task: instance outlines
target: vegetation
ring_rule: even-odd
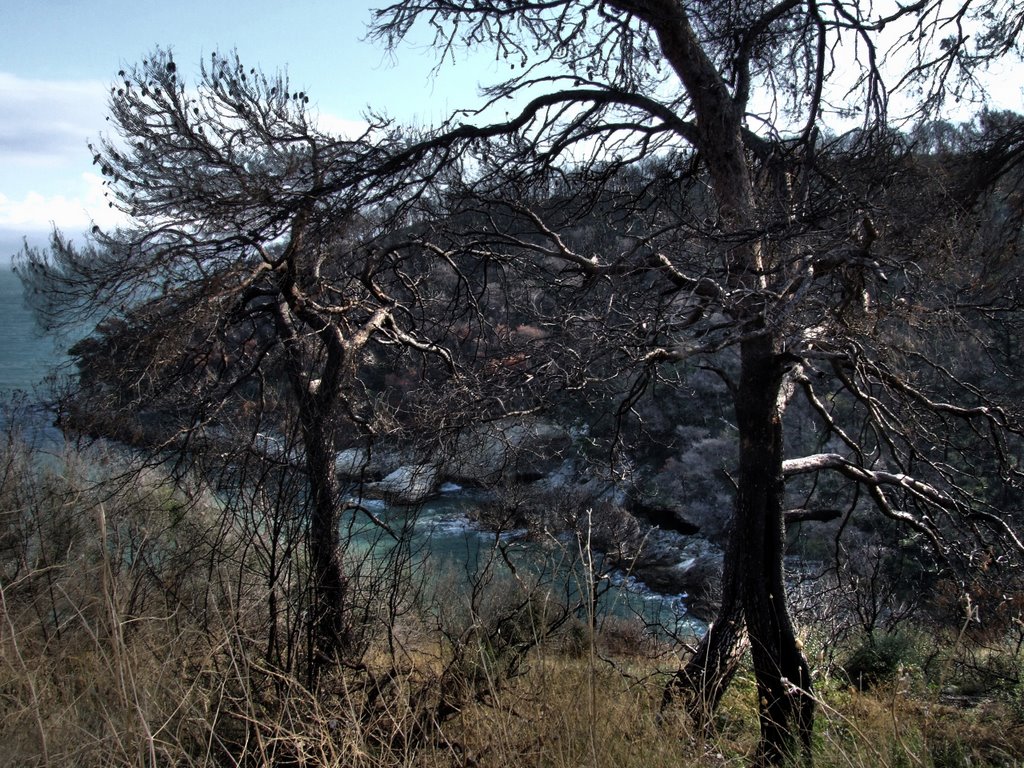
[[[986,113],[967,128],[932,120],[946,95],[970,95],[978,68],[1013,49],[1022,18],[1015,9],[918,3],[877,19],[862,8],[798,3],[684,6],[659,0],[485,4],[400,1],[376,13],[372,33],[394,46],[420,21],[431,23],[443,59],[460,46],[495,49],[513,63],[483,112],[418,132],[375,119],[362,137],[339,139],[316,130],[304,92],[215,53],[191,84],[166,50],[120,73],[110,104],[117,133],[93,148],[111,199],[133,222],[80,248],[55,232],[50,249],[22,253],[17,267],[44,321],[96,325],[74,350],[79,379],[58,406],[67,431],[131,443],[112,476],[57,491],[99,519],[93,555],[47,489],[41,505],[13,503],[12,574],[3,586],[48,651],[75,618],[110,658],[123,700],[144,711],[125,664],[156,615],[185,632],[159,641],[189,648],[188,698],[199,691],[215,716],[180,725],[209,758],[231,762],[485,762],[506,747],[550,761],[564,745],[523,741],[523,701],[546,713],[568,689],[583,691],[587,717],[564,715],[567,732],[587,731],[565,757],[620,754],[660,763],[652,729],[674,728],[673,753],[724,761],[743,755],[762,765],[834,760],[833,743],[861,750],[856,719],[839,729],[834,711],[891,718],[892,744],[862,743],[875,762],[958,759],[932,749],[928,719],[975,674],[1012,721],[1020,644],[1020,373],[1014,341],[1024,319],[1019,276],[1022,118]],[[700,527],[723,548],[715,618],[698,642],[619,627],[644,653],[616,654],[595,610],[613,563],[627,572],[665,556],[635,515],[640,510],[682,530]],[[465,593],[440,594],[412,543],[416,514],[379,515],[368,493],[410,503],[455,476],[486,488],[499,532],[483,559],[466,562]],[[499,533],[521,523],[570,566],[521,568]],[[596,725],[631,697],[635,753]],[[74,566],[97,568],[100,592],[77,598],[57,578]],[[189,708],[180,702],[156,731],[140,716],[149,755]],[[911,131],[892,127],[888,96],[913,98]],[[732,726],[757,721],[756,744],[732,744]],[[859,127],[837,136],[829,122],[860,115]],[[903,730],[909,692],[926,704]],[[504,742],[479,741],[490,714]],[[12,493],[37,487],[17,470]],[[564,691],[521,687],[555,679]],[[383,453],[402,458],[381,471]]]
[[[458,215],[433,218],[430,238],[439,252],[511,252],[513,263],[542,264],[559,300],[549,318],[570,328],[579,319],[599,324],[601,342],[626,351],[632,378],[623,407],[664,370],[692,360],[720,372],[731,394],[737,447],[734,500],[718,616],[678,679],[696,719],[715,708],[748,642],[757,681],[762,741],[757,762],[782,764],[801,751],[809,759],[814,702],[810,669],[790,614],[784,565],[788,478],[804,473],[842,475],[884,515],[913,529],[945,554],[966,541],[956,530],[981,534],[961,553],[969,560],[998,540],[1019,553],[1020,543],[1002,515],[976,493],[965,464],[948,459],[969,450],[958,438],[972,432],[1020,434],[1021,426],[999,393],[976,387],[913,340],[914,318],[899,311],[901,298],[922,311],[940,293],[916,272],[929,262],[920,249],[970,250],[957,232],[912,234],[888,202],[901,194],[888,168],[900,156],[888,126],[887,89],[914,82],[925,101],[969,86],[970,68],[1012,47],[1015,13],[962,14],[981,26],[983,44],[970,47],[961,32],[932,49],[927,41],[948,22],[940,3],[894,9],[890,17],[872,18],[863,10],[792,3],[684,5],[645,0],[578,4],[399,2],[377,13],[375,30],[390,45],[403,38],[418,19],[429,23],[444,54],[462,45],[498,51],[511,58],[512,75],[487,91],[495,100],[521,98],[526,106],[501,124],[442,132],[434,142],[456,135],[516,137],[468,149],[478,168],[452,210],[486,210],[490,219],[466,225]],[[844,93],[845,107],[864,116],[863,131],[844,141],[828,142],[823,129],[833,87]],[[817,451],[787,442],[786,411],[798,392],[816,414]],[[608,228],[598,240],[575,236],[592,210],[608,211]],[[854,76],[845,82],[834,56],[853,40],[868,53],[853,57]],[[667,165],[631,188],[620,180],[656,155]],[[1016,474],[1016,459],[988,451],[1000,478]],[[951,318],[970,326],[968,302],[941,302]],[[966,219],[965,196],[956,193],[941,209]],[[605,318],[580,316],[579,306],[601,307]],[[915,365],[901,365],[898,347],[912,349]],[[904,25],[908,36],[889,39],[886,28]],[[890,78],[898,57],[913,62]],[[535,183],[555,195],[531,196]]]
[[[442,626],[426,602],[395,624],[391,639],[383,624],[376,625],[361,669],[331,668],[315,693],[264,662],[265,588],[252,580],[240,591],[238,552],[225,545],[244,532],[226,530],[219,504],[203,493],[189,499],[156,473],[126,488],[117,481],[123,468],[114,456],[70,450],[59,463],[47,462],[15,438],[4,449],[0,491],[3,513],[3,629],[0,635],[0,739],[5,745],[3,765],[340,765],[363,766],[450,765],[732,765],[746,762],[757,750],[752,670],[744,664],[706,730],[696,730],[682,709],[660,710],[662,687],[675,668],[675,647],[645,635],[641,624],[624,620],[601,622],[592,633],[585,620],[567,623],[509,666],[510,647],[496,645],[486,628],[510,619],[507,581],[484,603],[462,590],[444,592],[444,604],[477,628],[460,649],[453,641],[458,620]],[[984,637],[931,623],[908,622],[898,643],[883,644],[889,666],[861,691],[845,673],[865,636],[855,634],[815,669],[820,716],[814,734],[814,753],[820,765],[893,766],[1014,765],[1024,754],[1022,652],[1019,618]],[[516,619],[521,633],[544,633],[541,615],[527,612]],[[824,659],[822,641],[813,632],[805,638],[809,658]]]

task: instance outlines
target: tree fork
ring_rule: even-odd
[[[735,407],[740,436],[740,474],[730,537],[724,560],[722,604],[719,613],[690,660],[672,679],[663,692],[662,711],[681,693],[695,725],[706,728],[738,666],[749,640],[757,683],[761,731],[757,762],[763,765],[780,765],[795,757],[795,739],[799,736],[805,761],[809,761],[814,708],[809,668],[789,616],[783,568],[785,525],[781,406],[779,398],[785,363],[774,351],[772,338],[765,333],[744,343],[741,352],[741,376],[735,395]]]
[[[737,670],[747,646],[743,608],[740,596],[743,576],[729,572],[742,565],[736,551],[736,538],[731,536],[724,560],[725,571],[722,580],[722,601],[714,622],[710,625],[693,655],[665,686],[661,706],[661,713],[681,694],[685,708],[696,727],[701,730],[710,726],[712,717]]]

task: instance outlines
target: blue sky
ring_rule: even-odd
[[[364,40],[371,7],[383,4],[360,0],[316,0],[295,5],[277,0],[248,0],[243,4],[195,0],[156,2],[149,0],[0,0],[0,261],[19,248],[25,235],[34,243],[43,243],[52,223],[72,234],[86,229],[92,217],[104,224],[108,209],[102,200],[101,179],[94,171],[86,142],[104,130],[108,88],[120,67],[140,60],[156,46],[171,47],[184,73],[197,73],[200,60],[215,51],[236,49],[245,63],[272,72],[286,68],[294,86],[309,93],[327,122],[358,121],[368,105],[404,121],[434,123],[475,97],[477,82],[497,72],[487,60],[446,68],[438,77],[430,77],[435,58],[426,45],[406,44],[392,58],[378,45]]]
[[[426,124],[438,122],[456,108],[472,105],[479,81],[491,82],[508,73],[487,55],[445,66],[437,77],[430,76],[436,61],[423,33],[420,43],[405,44],[392,58],[380,45],[364,41],[371,8],[388,0],[308,0],[293,4],[276,0],[247,0],[244,4],[199,0],[0,0],[0,263],[19,248],[23,237],[41,245],[53,223],[70,235],[89,229],[91,219],[108,226],[110,213],[102,198],[101,178],[95,172],[85,143],[104,130],[107,92],[119,68],[141,60],[157,46],[170,47],[186,77],[198,71],[199,62],[213,52],[236,49],[246,64],[271,72],[286,68],[294,86],[309,93],[328,128],[359,119],[369,105],[400,120]],[[991,79],[999,107],[1024,111],[1021,70],[1015,66]]]

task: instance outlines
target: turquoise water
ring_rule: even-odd
[[[52,338],[42,335],[30,309],[25,304],[21,282],[7,263],[0,267],[0,397],[6,398],[14,391],[32,392],[42,384],[47,375],[64,359],[60,349]]]
[[[417,546],[425,546],[428,552],[428,567],[433,571],[443,564],[462,575],[488,553],[492,556],[501,545],[508,555],[526,566],[528,572],[555,567],[550,575],[553,588],[573,603],[578,599],[584,580],[575,566],[568,569],[552,564],[561,561],[578,561],[569,542],[560,554],[558,542],[538,543],[512,534],[499,542],[492,533],[478,529],[468,520],[467,507],[475,502],[473,495],[453,488],[423,506],[416,519],[414,531]],[[13,398],[26,397],[29,404],[46,398],[45,380],[65,359],[57,342],[41,333],[30,310],[25,304],[21,282],[6,264],[0,271],[0,403],[8,403]],[[608,574],[615,584],[599,603],[601,615],[624,616],[640,615],[646,621],[674,631],[700,631],[700,624],[685,615],[685,605],[680,597],[655,595],[624,575]],[[40,405],[30,406],[20,415],[19,422],[31,427],[36,436],[59,443],[61,436],[52,426],[52,414]],[[401,509],[380,508],[380,513],[396,522],[408,512]],[[7,421],[0,411],[0,427]]]
[[[53,392],[51,384],[60,366],[67,358],[54,338],[43,334],[26,304],[21,283],[7,262],[0,262],[0,372],[0,436],[4,435],[9,424],[16,423],[25,439],[36,445],[51,447],[62,443],[62,436],[53,425],[54,415],[44,404]]]
[[[421,556],[429,587],[448,581],[454,588],[451,597],[468,597],[467,584],[485,563],[490,562],[500,590],[528,586],[554,603],[581,606],[581,620],[592,608],[599,626],[606,620],[639,618],[649,632],[660,637],[691,637],[704,633],[704,624],[687,613],[684,596],[655,594],[639,582],[616,570],[607,571],[602,567],[600,553],[593,553],[593,572],[584,566],[588,557],[572,534],[540,541],[527,535],[526,530],[498,534],[480,527],[470,520],[470,508],[484,500],[480,493],[447,484],[443,493],[414,510],[399,507],[390,509],[382,502],[362,502],[390,525],[411,535],[410,548]],[[356,512],[353,525],[345,527],[352,533],[347,545],[349,554],[362,550],[357,559],[378,548],[383,556],[390,547],[377,528]],[[592,606],[587,597],[593,589],[601,596]],[[514,563],[516,572],[505,566]]]

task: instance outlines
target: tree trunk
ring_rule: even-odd
[[[690,670],[691,710],[699,709],[699,718],[706,718],[717,704],[735,670],[742,649],[744,623],[750,643],[758,689],[761,735],[757,763],[778,766],[794,754],[795,733],[799,732],[808,756],[814,707],[810,692],[809,670],[794,633],[787,606],[783,574],[784,538],[781,403],[780,396],[785,369],[771,331],[764,326],[765,304],[769,295],[762,243],[753,233],[759,232],[757,206],[741,130],[742,114],[712,61],[706,56],[683,11],[677,10],[671,23],[652,18],[667,59],[672,63],[690,95],[697,118],[698,145],[711,175],[723,230],[737,235],[724,257],[731,289],[748,297],[729,310],[745,340],[740,343],[741,372],[734,394],[740,444],[738,485],[730,541],[725,554],[722,612],[684,673]]]
[[[735,407],[740,439],[738,489],[724,565],[721,609],[694,655],[664,690],[662,708],[670,704],[679,688],[697,728],[706,728],[733,676],[749,639],[758,693],[761,738],[756,759],[758,765],[783,765],[797,756],[796,743],[799,736],[805,761],[810,763],[810,742],[814,711],[810,672],[789,616],[784,577],[785,532],[783,498],[781,402],[779,396],[785,367],[774,349],[771,337],[766,333],[743,343],[741,350],[741,376],[735,395]]]
[[[287,375],[296,400],[307,474],[309,523],[307,548],[311,583],[310,607],[306,624],[309,644],[308,685],[314,690],[323,671],[336,664],[351,646],[351,633],[347,622],[345,601],[347,586],[341,559],[340,508],[334,460],[335,418],[341,396],[343,375],[348,358],[346,346],[337,327],[308,310],[306,299],[296,284],[295,275],[301,271],[296,261],[302,251],[302,220],[293,223],[293,236],[287,250],[290,269],[282,276],[279,288],[281,299],[273,316],[287,356]],[[321,345],[318,354],[306,355],[304,334]],[[320,374],[318,381],[310,376],[311,364],[322,353],[322,360],[316,368]],[[303,335],[297,331],[292,319],[293,315],[306,325]]]
[[[312,408],[299,405],[306,459],[309,493],[309,547],[312,588],[310,614],[311,644],[309,666],[309,686],[314,689],[324,670],[337,663],[349,644],[350,636],[345,614],[346,581],[341,562],[338,492],[333,463],[333,444],[323,427],[329,420]]]
[[[739,472],[732,545],[727,553],[738,559],[726,569],[726,575],[741,582],[733,587],[739,590],[751,646],[759,703],[761,736],[757,764],[781,765],[795,756],[795,736],[799,735],[808,762],[814,709],[809,668],[798,643],[789,614],[784,579],[784,557],[785,535],[783,497],[781,404],[779,398],[784,367],[767,332],[744,342],[741,348],[741,372],[736,394],[736,416],[740,439]]]
[[[695,653],[664,689],[661,710],[665,710],[672,702],[678,692],[682,694],[685,707],[697,729],[704,730],[711,724],[711,719],[731,681],[747,646],[740,587],[744,581],[730,572],[742,564],[736,552],[727,552],[725,556],[721,605],[715,620],[708,628]],[[737,537],[730,536],[728,548],[732,550],[737,549]]]

